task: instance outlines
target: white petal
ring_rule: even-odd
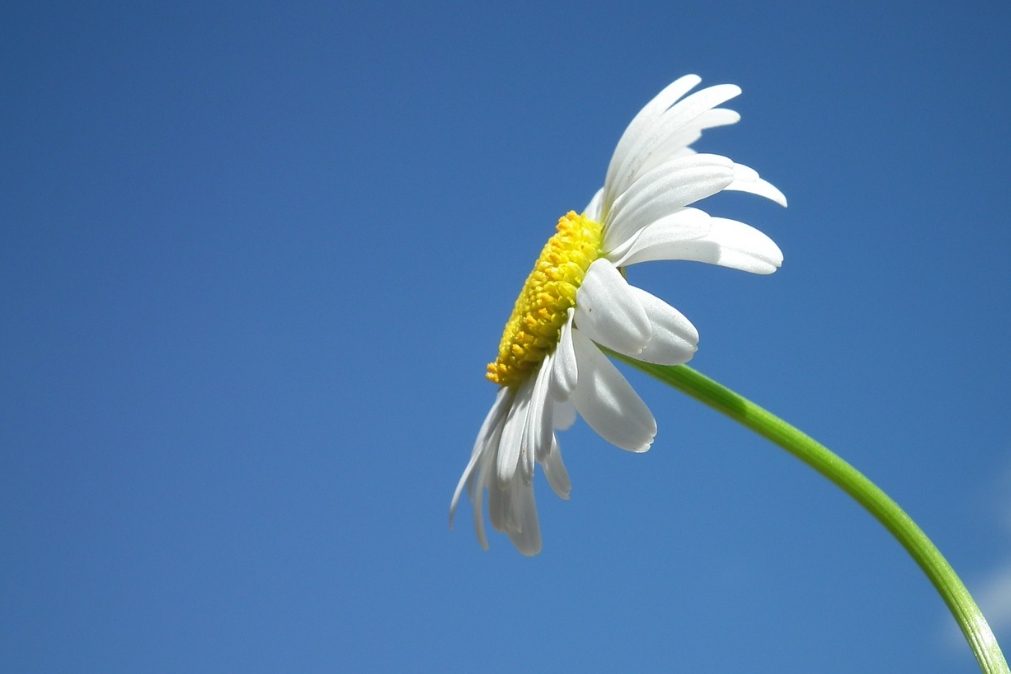
[[[616,267],[624,267],[641,262],[660,259],[671,259],[667,249],[683,242],[698,239],[707,235],[711,229],[710,216],[703,211],[693,208],[684,208],[665,217],[640,230],[638,234],[607,256]]]
[[[740,95],[741,89],[735,84],[719,84],[700,90],[680,100],[665,111],[652,131],[650,138],[645,139],[643,145],[648,145],[650,141],[660,140],[685,128],[701,129],[727,122],[725,113],[710,114],[717,106]]]
[[[631,149],[638,144],[644,133],[648,132],[655,120],[676,101],[696,86],[701,80],[699,76],[690,74],[681,77],[666,87],[645,105],[636,115],[628,125],[617,143],[608,168],[605,184],[611,183],[615,174],[627,160]]]
[[[556,401],[553,406],[553,424],[555,429],[560,430],[565,430],[571,427],[574,423],[577,416],[577,412],[573,403],[569,400],[563,401]]]
[[[695,212],[701,215],[688,217],[680,215],[692,209],[685,209],[667,219],[663,219],[644,229],[638,236],[616,252],[626,251],[612,263],[624,267],[644,262],[660,260],[684,260],[708,263],[760,274],[771,274],[782,265],[783,253],[772,239],[754,227],[737,221],[709,216],[700,211]],[[687,225],[679,222],[681,218],[689,219],[707,217],[708,228],[704,235],[697,235],[703,219],[697,219]]]
[[[600,187],[584,210],[583,215],[587,218],[596,222],[599,222],[601,215],[601,210],[603,194],[604,189]]]
[[[741,191],[764,197],[784,207],[787,207],[787,200],[784,194],[775,186],[761,178],[754,169],[740,164],[734,164],[734,180],[724,189],[735,191]]]
[[[449,512],[449,526],[452,528],[456,510],[459,504],[459,500],[465,485],[469,484],[470,479],[482,456],[482,452],[476,450],[472,454],[457,484],[452,497]],[[479,436],[482,448],[484,444],[484,439]]]
[[[652,326],[652,336],[646,347],[636,358],[648,362],[668,365],[681,364],[689,361],[697,350],[699,335],[694,326],[677,310],[659,298],[639,288],[632,287],[650,319]]]
[[[620,217],[623,212],[640,206],[655,197],[655,193],[662,190],[660,186],[675,181],[681,171],[698,168],[727,168],[726,174],[732,179],[737,177],[734,171],[734,162],[728,158],[720,155],[701,153],[667,159],[639,178],[615,200],[607,219],[608,224]]]
[[[651,156],[641,164],[636,173],[640,175],[672,157],[672,155],[686,148],[701,137],[704,130],[715,127],[733,124],[740,120],[740,114],[729,109],[719,108],[714,108],[703,113],[690,122],[674,132],[669,134],[651,150]]]
[[[698,140],[706,129],[738,123],[741,115],[735,111],[723,108],[714,108],[703,113],[679,131],[671,134],[652,150],[652,156],[639,167],[637,174],[641,175],[663,162],[677,157],[695,153],[688,146]]]
[[[581,330],[573,330],[573,341],[580,370],[580,376],[572,398],[579,413],[591,428],[607,441],[623,449],[640,452],[648,450],[656,433],[656,423],[650,411],[619,372]]]
[[[598,259],[591,264],[577,293],[575,319],[576,327],[593,340],[621,353],[633,356],[639,353],[650,339],[650,325],[649,320],[629,285],[614,266],[607,259]]]
[[[495,463],[503,425],[504,418],[500,420],[487,441],[487,449],[482,455],[478,463],[478,472],[475,481],[469,485],[470,498],[472,503],[473,518],[476,535],[482,548],[488,550],[488,543],[484,524],[483,501],[484,490],[489,487],[489,482],[492,470]]]
[[[493,404],[481,426],[474,444],[471,457],[455,489],[451,502],[449,514],[450,527],[452,526],[453,518],[463,489],[469,480],[482,455],[487,452],[488,440],[495,429],[501,430],[501,421],[509,410],[512,394],[509,388],[503,387],[499,391]],[[497,447],[497,440],[493,445]]]
[[[469,498],[472,504],[473,518],[476,535],[483,549],[488,549],[488,544],[484,525],[483,502],[484,489],[488,486],[492,468],[495,462],[504,422],[510,408],[514,393],[504,387],[500,392],[478,435],[478,440],[472,453],[472,461],[468,466],[453,498],[450,511],[450,525],[459,497],[461,487],[465,481]]]
[[[710,233],[704,238],[717,246],[719,250],[718,258],[715,263],[723,266],[760,274],[770,274],[780,267],[783,261],[783,253],[774,241],[764,233],[748,224],[729,219],[712,217]]]
[[[740,95],[741,91],[739,86],[732,84],[720,84],[703,89],[688,96],[674,104],[663,116],[665,122],[677,126],[685,124],[708,112],[717,106]],[[677,118],[677,123],[671,118]]]
[[[762,232],[744,223],[723,218],[711,217],[710,222],[710,231],[705,237],[670,245],[663,249],[664,257],[652,259],[667,259],[688,260],[708,263],[759,274],[771,274],[782,265],[783,255],[776,243]]]
[[[646,174],[623,194],[612,210],[605,225],[604,236],[604,250],[613,251],[640,230],[661,218],[676,212],[683,207],[719,192],[733,181],[733,164],[729,159],[715,155],[697,154],[682,157],[666,162]]]
[[[735,124],[740,121],[741,117],[739,113],[733,110],[725,108],[712,108],[701,115],[698,119],[698,125],[700,129],[706,129]]]
[[[640,176],[666,161],[674,158],[676,154],[683,150],[702,137],[702,129],[694,125],[684,128],[677,133],[672,135],[665,139],[652,150],[650,157],[642,162],[633,178]]]
[[[552,444],[549,452],[542,463],[542,467],[549,484],[554,492],[561,498],[567,500],[570,498],[571,490],[571,483],[565,466],[562,460],[561,451],[556,439]]]
[[[507,530],[512,542],[523,555],[530,556],[538,554],[542,548],[542,543],[532,483],[525,483],[519,480],[514,480],[511,486],[509,524]]]
[[[542,363],[536,376],[529,408],[523,450],[526,454],[527,474],[531,477],[533,470],[533,458],[539,459],[550,451],[553,434],[552,409],[552,401],[549,395],[549,389],[553,360],[553,356],[549,354]]]
[[[492,484],[489,489],[489,513],[492,524],[497,530],[507,532],[515,546],[525,555],[537,554],[541,548],[541,541],[532,482],[527,482],[521,479],[515,478],[507,483],[501,484]]]
[[[575,310],[571,308],[566,311],[568,317],[561,330],[558,345],[555,351],[552,372],[552,396],[560,400],[568,398],[576,384],[578,373],[577,364],[571,341],[571,333]]]
[[[510,494],[511,496],[510,483],[500,484],[493,479],[488,486],[488,502],[489,518],[492,524],[493,528],[499,531],[506,531],[508,526],[508,522],[510,515]]]
[[[534,380],[531,376],[522,384],[517,391],[511,407],[505,420],[497,458],[497,478],[502,483],[508,483],[513,477],[517,467],[523,442],[523,436],[528,416],[528,410],[532,394]]]
[[[700,118],[714,107],[740,94],[740,88],[735,85],[723,84],[701,90],[674,104],[639,135],[635,145],[629,147],[620,167],[605,181],[605,204],[613,201],[641,175],[665,159],[664,155],[679,148],[678,142],[686,144],[693,141],[702,128]]]

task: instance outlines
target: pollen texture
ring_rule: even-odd
[[[571,211],[559,219],[555,234],[551,236],[542,250],[516,301],[511,315],[504,329],[496,360],[488,365],[486,378],[505,387],[521,384],[557,345],[561,328],[567,318],[567,310],[575,305],[577,291],[590,264],[599,257],[602,240],[602,225]]]

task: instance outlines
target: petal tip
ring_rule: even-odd
[[[644,453],[650,450],[657,434],[657,426],[654,418],[652,425],[652,429],[649,438],[643,442],[640,446],[631,448],[632,453]]]
[[[630,450],[634,453],[646,453],[651,449],[655,436],[649,440],[649,441],[638,447],[633,448]]]

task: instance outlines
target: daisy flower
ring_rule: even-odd
[[[496,360],[488,365],[486,377],[501,387],[478,433],[472,453],[451,500],[450,522],[465,488],[472,503],[476,533],[482,547],[487,548],[482,501],[487,490],[492,526],[507,533],[521,553],[532,556],[542,549],[533,489],[534,465],[539,463],[553,491],[565,500],[572,490],[555,431],[570,427],[578,414],[600,437],[625,450],[642,453],[650,448],[658,427],[650,411],[600,347],[647,362],[670,365],[688,362],[697,350],[698,331],[681,313],[659,298],[626,282],[624,267],[653,260],[685,260],[709,263],[760,274],[772,273],[782,264],[782,252],[771,239],[748,224],[712,216],[690,205],[726,189],[753,193],[786,206],[785,196],[752,169],[719,155],[697,153],[689,147],[706,129],[738,122],[738,113],[718,106],[740,94],[738,86],[723,83],[688,94],[702,80],[689,74],[668,85],[635,116],[618,141],[603,184],[581,215],[572,211],[562,216],[527,278],[504,329]]]

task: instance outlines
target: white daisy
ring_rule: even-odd
[[[450,521],[465,487],[472,503],[478,540],[487,549],[481,498],[487,489],[492,526],[507,533],[523,555],[539,553],[541,540],[532,484],[535,462],[540,464],[553,491],[566,500],[572,488],[554,431],[570,427],[578,413],[602,438],[623,449],[642,453],[651,446],[657,427],[651,412],[599,347],[652,363],[677,364],[688,362],[697,349],[698,332],[683,315],[658,297],[626,283],[623,267],[654,260],[693,260],[767,275],[782,265],[782,252],[770,238],[747,224],[710,215],[689,205],[724,190],[751,192],[786,206],[785,196],[753,170],[722,156],[695,153],[689,146],[708,128],[736,123],[740,115],[718,106],[740,94],[737,85],[718,85],[687,95],[701,80],[689,74],[668,85],[634,117],[615,148],[603,185],[580,216],[572,211],[562,217],[528,277],[505,328],[496,361],[488,365],[487,378],[502,386],[477,436],[472,455],[455,490],[450,507]]]

